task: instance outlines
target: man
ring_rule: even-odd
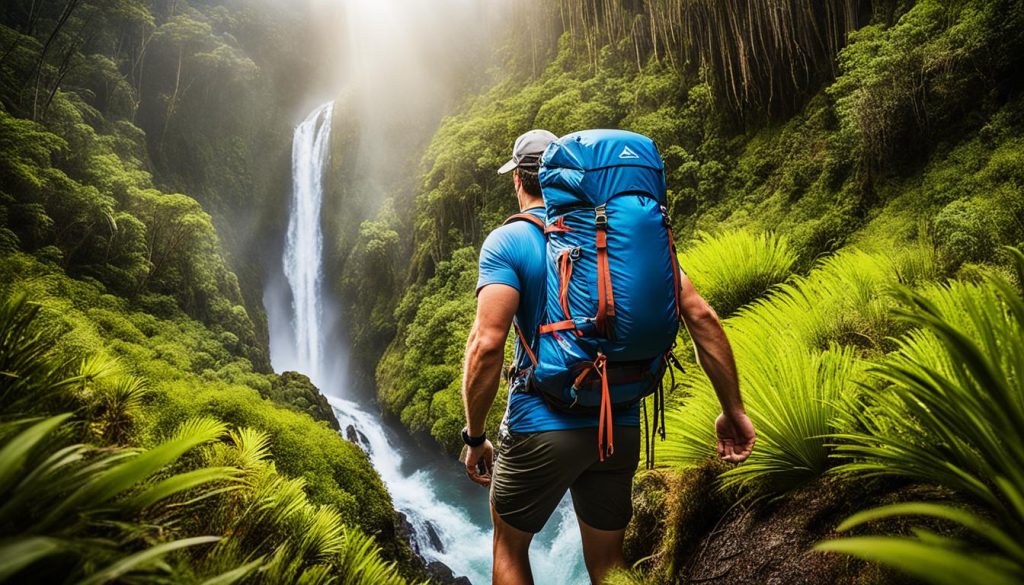
[[[467,445],[466,470],[472,481],[490,487],[491,516],[494,526],[492,583],[499,585],[532,584],[528,553],[532,536],[542,528],[565,493],[570,489],[581,532],[585,563],[592,582],[599,583],[612,568],[624,566],[622,547],[625,529],[632,515],[631,496],[632,479],[638,465],[640,446],[639,406],[614,415],[615,452],[601,462],[593,445],[598,415],[569,415],[550,409],[541,397],[528,392],[526,382],[530,360],[522,338],[532,339],[543,317],[545,290],[545,239],[541,229],[527,221],[513,221],[490,233],[481,250],[477,314],[466,348],[463,388],[467,425],[462,434]],[[724,412],[716,420],[719,456],[735,464],[748,458],[755,441],[754,429],[742,406],[733,354],[717,316],[683,274],[681,304],[684,321],[695,344],[700,363],[712,381]],[[538,176],[541,155],[556,137],[546,130],[533,130],[517,138],[511,160],[497,172],[513,171],[513,183],[520,210],[544,220],[545,212]],[[484,431],[485,419],[498,390],[504,356],[504,344],[514,317],[523,335],[517,339],[507,407],[500,429],[501,440],[497,456]]]

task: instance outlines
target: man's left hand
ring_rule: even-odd
[[[740,463],[744,461],[751,455],[756,439],[756,435],[754,427],[748,416],[742,412],[728,414],[723,412],[716,420],[715,425],[718,439],[717,450],[720,458],[731,463]]]
[[[482,444],[475,447],[466,447],[465,458],[465,464],[467,473],[470,479],[476,483],[483,486],[489,486],[491,482],[491,473],[493,465],[494,453],[493,446],[490,440],[485,440]]]

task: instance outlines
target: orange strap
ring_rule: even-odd
[[[593,367],[601,378],[602,394],[600,408],[598,434],[598,440],[599,460],[603,462],[606,456],[610,456],[614,453],[613,434],[613,420],[607,372],[607,357],[599,352],[597,357],[594,361]]]
[[[559,331],[572,330],[576,329],[576,323],[572,320],[565,320],[561,321],[542,325],[538,328],[538,334],[546,334]]]
[[[513,326],[520,343],[524,349],[532,363],[536,368],[538,361],[530,346],[527,342],[518,324],[517,320],[513,319]]]
[[[568,290],[573,268],[573,263],[570,257],[571,251],[567,249],[559,254],[558,260],[560,293],[560,301],[564,315],[567,320],[572,320],[568,304]]]
[[[560,216],[550,225],[544,228],[545,234],[555,232],[569,232],[576,231],[571,228],[565,225],[564,220],[564,216]]]
[[[677,320],[681,319],[682,315],[681,310],[681,303],[680,299],[681,291],[681,285],[680,268],[677,255],[671,228],[667,227],[667,234],[669,242],[670,257],[670,263],[673,274],[674,284],[675,306],[675,311]]]
[[[529,213],[517,213],[507,218],[503,223],[504,226],[515,221],[526,221],[534,225],[543,231],[545,230],[545,225],[543,220]]]
[[[598,291],[598,311],[595,317],[597,328],[607,337],[610,329],[607,319],[615,316],[614,298],[608,258],[606,229],[598,227],[596,233]]]

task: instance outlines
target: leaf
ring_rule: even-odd
[[[56,539],[45,537],[32,537],[28,538],[20,538],[0,544],[0,582],[4,582],[24,568],[41,559],[59,552],[64,548],[63,543]]]
[[[965,527],[986,539],[1004,551],[1024,561],[1024,548],[1014,539],[994,525],[967,510],[946,505],[927,503],[901,503],[876,508],[858,513],[848,518],[839,525],[838,531],[846,531],[865,523],[900,516],[924,516],[952,521]]]
[[[260,557],[255,560],[211,578],[201,583],[201,585],[230,585],[247,576],[253,571],[263,565],[264,557]]]
[[[90,507],[95,507],[104,502],[111,500],[138,483],[146,479],[194,447],[215,440],[226,432],[225,424],[209,419],[194,419],[182,425],[175,438],[105,471],[73,493],[40,522],[39,528],[44,529],[60,521],[64,514],[87,502]]]
[[[230,467],[208,467],[174,475],[155,484],[132,498],[130,505],[139,508],[145,508],[173,495],[208,483],[219,481],[229,481],[236,478],[241,473],[237,469]]]
[[[207,536],[199,536],[160,544],[123,558],[79,583],[79,585],[95,585],[112,581],[136,569],[144,566],[175,550],[219,541],[221,537]]]
[[[856,537],[845,539],[826,541],[816,545],[814,549],[819,551],[844,553],[866,560],[889,565],[934,585],[1018,585],[1024,575],[993,562],[991,558],[969,553],[951,551],[946,548],[924,544],[910,539],[895,537]]]
[[[21,432],[6,444],[0,451],[0,494],[5,494],[16,479],[17,474],[24,464],[33,448],[71,416],[69,412],[44,420]]]

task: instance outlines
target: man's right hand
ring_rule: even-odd
[[[494,449],[490,440],[485,440],[482,444],[475,447],[466,447],[465,463],[467,474],[471,480],[480,485],[485,486],[489,486],[491,482],[491,473],[493,465]]]
[[[741,412],[728,414],[723,412],[716,420],[717,450],[720,458],[730,463],[740,463],[749,457],[753,449],[756,439],[756,435],[753,424],[747,415]]]

